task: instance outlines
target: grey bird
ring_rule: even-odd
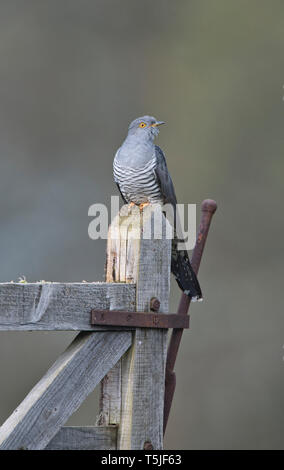
[[[165,123],[162,121],[157,121],[153,116],[143,116],[132,121],[128,129],[128,134],[122,145],[117,151],[115,155],[113,166],[114,179],[125,203],[138,205],[142,208],[149,203],[172,204],[175,214],[177,201],[174,188],[171,177],[168,170],[165,157],[161,148],[154,144],[154,140],[159,132],[159,126]],[[192,300],[202,300],[202,294],[199,283],[190,263],[187,250],[178,250],[178,240],[175,230],[175,235],[172,242],[172,249],[171,270],[174,275],[179,286]]]

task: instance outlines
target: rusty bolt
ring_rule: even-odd
[[[160,302],[156,297],[152,297],[154,298],[151,298],[150,303],[150,310],[156,312],[158,312],[160,307]]]
[[[144,450],[153,450],[153,446],[151,442],[150,441],[146,441],[144,444]]]

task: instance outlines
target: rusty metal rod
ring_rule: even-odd
[[[180,343],[183,331],[181,328],[175,328],[172,332],[167,354],[165,386],[164,413],[164,434],[166,429],[166,428],[171,407],[176,385],[176,377],[174,369]],[[202,204],[202,214],[197,238],[191,261],[194,272],[197,274],[199,269],[200,264],[206,241],[212,218],[217,208],[217,205],[215,201],[210,199],[205,199]],[[191,300],[186,294],[182,293],[177,313],[183,315],[187,315],[190,305]]]

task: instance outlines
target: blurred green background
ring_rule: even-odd
[[[0,204],[1,208],[0,281],[15,280],[23,274],[31,281],[41,279],[59,281],[103,280],[105,241],[93,241],[88,238],[88,207],[97,202],[109,205],[111,194],[118,194],[112,179],[112,162],[115,151],[124,138],[129,121],[140,115],[149,114],[166,121],[157,142],[165,151],[179,202],[198,204],[198,213],[203,198],[215,198],[218,205],[199,275],[206,301],[191,307],[191,330],[185,333],[176,367],[177,389],[165,441],[165,449],[192,449],[283,448],[284,420],[284,323],[282,298],[283,278],[283,164],[284,4],[282,0],[157,0],[153,1],[113,0],[0,0]],[[75,335],[71,333],[2,333],[0,337],[0,374],[1,378],[0,421],[4,421]],[[94,424],[98,407],[95,392],[68,422],[72,424]],[[176,309],[180,293],[173,280],[171,292],[171,310]]]

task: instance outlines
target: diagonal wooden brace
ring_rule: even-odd
[[[72,414],[81,404],[105,375],[131,346],[132,338],[131,332],[86,332],[80,333],[35,386],[13,413],[0,428],[0,450],[15,450],[19,449],[32,450],[39,450],[44,449]]]

